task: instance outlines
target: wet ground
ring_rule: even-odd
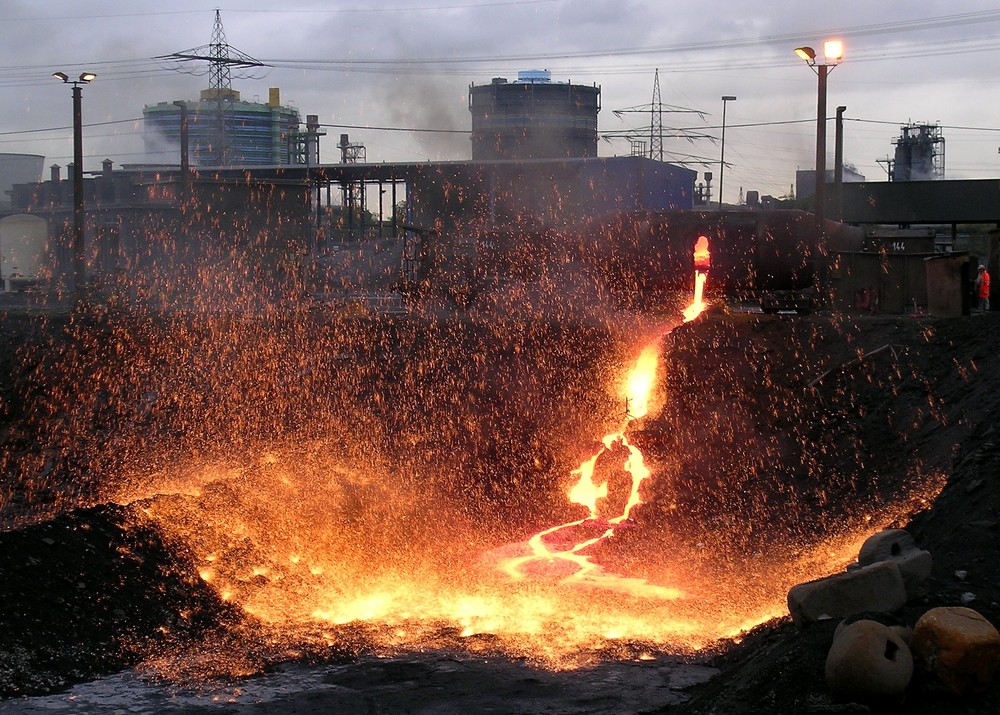
[[[154,715],[160,713],[254,713],[336,715],[466,715],[470,713],[549,713],[553,715],[616,715],[672,706],[686,698],[685,691],[716,673],[715,668],[657,660],[640,663],[609,663],[581,671],[555,673],[500,659],[478,660],[465,655],[434,653],[395,659],[364,658],[351,664],[327,665],[281,664],[273,672],[227,684],[206,685],[193,691],[154,683],[131,671],[76,686],[65,693],[41,697],[0,701],[0,713],[77,713]]]

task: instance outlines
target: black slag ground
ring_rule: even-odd
[[[2,591],[0,692],[6,697],[53,690],[134,664],[171,642],[197,638],[240,617],[201,582],[180,546],[168,543],[134,508],[100,505],[102,489],[134,466],[208,448],[233,450],[297,433],[302,413],[357,420],[365,437],[382,450],[403,440],[447,461],[458,443],[472,452],[481,476],[473,485],[437,484],[477,504],[505,503],[517,517],[510,534],[545,523],[565,460],[532,436],[558,420],[565,436],[583,434],[595,418],[612,415],[620,407],[590,388],[586,376],[619,368],[602,357],[617,341],[603,326],[571,326],[545,320],[513,331],[459,319],[358,321],[331,329],[325,319],[269,319],[263,328],[244,316],[226,326],[229,344],[212,344],[220,328],[186,316],[160,317],[100,312],[68,316],[8,316],[3,325],[3,512],[7,530],[0,535],[0,587]],[[772,538],[815,539],[836,526],[845,504],[882,504],[903,497],[919,475],[941,470],[950,478],[939,499],[907,526],[936,557],[929,595],[897,616],[909,624],[930,606],[959,604],[964,596],[995,624],[1000,616],[1000,561],[997,557],[1000,373],[996,370],[1000,322],[992,315],[962,318],[745,315],[717,308],[666,339],[666,407],[636,430],[636,441],[672,471],[679,507],[671,517],[682,534],[685,520],[709,533],[721,533],[741,551],[764,548]],[[722,672],[664,713],[836,712],[823,687],[822,666],[833,623],[801,631],[784,621],[764,626],[708,661]],[[900,712],[993,713],[999,704],[996,684],[990,692],[967,700],[942,699],[915,692]],[[451,420],[449,430],[430,429],[454,409],[454,394],[472,394],[480,404],[508,397],[483,423]],[[531,500],[507,481],[529,472],[531,484],[552,497]],[[470,368],[469,355],[480,352],[488,369]],[[251,353],[230,346],[254,340]],[[213,378],[223,370],[234,378],[227,384]],[[568,695],[553,686],[552,702]],[[280,390],[280,404],[267,398]]]

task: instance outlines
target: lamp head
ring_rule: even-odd
[[[816,53],[814,49],[806,46],[807,47],[800,47],[795,49],[795,53],[802,59],[810,63],[814,62],[816,57]]]
[[[824,52],[825,60],[830,63],[836,63],[841,61],[843,57],[843,43],[839,40],[827,40],[824,44]]]
[[[726,95],[728,96],[723,96],[721,97],[722,101],[726,102],[729,101],[734,101],[738,98],[736,96]]]
[[[96,79],[97,75],[91,72],[82,72],[79,76],[77,80],[71,80],[67,74],[63,72],[54,72],[52,76],[57,79],[65,83],[70,83],[75,85],[80,84],[86,84]]]

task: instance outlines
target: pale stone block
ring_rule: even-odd
[[[931,573],[933,565],[932,555],[928,551],[919,549],[909,533],[901,529],[889,529],[874,534],[865,541],[859,552],[858,565],[862,567],[883,561],[894,561],[898,566],[902,574],[908,597],[913,598],[925,592],[925,584]]]
[[[789,592],[787,598],[789,611],[795,623],[800,625],[830,618],[841,618],[865,612],[885,613],[897,611],[906,604],[907,594],[901,573],[896,563],[891,561],[883,561],[874,564],[794,586]]]
[[[989,687],[1000,663],[1000,633],[987,619],[975,610],[964,607],[939,607],[927,611],[915,624],[910,644],[919,669],[929,675],[929,686],[933,689],[943,690],[960,695],[983,691]]]

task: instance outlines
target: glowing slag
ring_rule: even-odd
[[[622,374],[602,376],[617,416],[601,438],[580,436],[567,449],[585,456],[559,478],[558,490],[542,488],[548,472],[542,439],[529,474],[473,475],[481,463],[462,450],[483,449],[478,442],[460,447],[462,435],[484,433],[481,422],[488,407],[472,389],[449,395],[447,373],[440,378],[443,393],[411,391],[406,414],[419,414],[425,403],[472,405],[432,425],[393,420],[397,411],[376,392],[363,400],[372,412],[337,417],[344,431],[264,449],[244,463],[192,459],[122,487],[117,499],[135,503],[194,553],[202,579],[266,628],[277,649],[364,642],[368,648],[389,652],[433,648],[499,651],[554,668],[573,667],[595,659],[648,657],[648,653],[694,651],[786,614],[785,595],[792,585],[845,566],[871,531],[913,509],[913,503],[899,504],[805,549],[764,558],[716,552],[726,534],[680,535],[645,512],[649,487],[661,473],[643,452],[635,433],[663,402],[660,346],[671,327],[646,332],[637,355],[621,355]],[[384,428],[380,439],[414,447],[398,459],[370,450],[357,450],[341,435]],[[707,239],[696,246],[694,296],[682,319],[691,322],[704,310],[708,266]],[[494,463],[503,464],[505,439],[534,444],[508,420],[490,424]],[[579,424],[563,433],[578,435],[595,420],[561,393],[556,394]],[[480,367],[485,382],[491,374],[473,355],[456,352],[453,362]],[[430,373],[449,362],[435,356],[419,364]],[[491,493],[492,479],[505,478],[509,487],[501,496]],[[571,354],[552,357],[557,372]],[[531,374],[516,375],[517,382],[532,381]],[[352,384],[360,393],[368,384],[361,380]],[[530,420],[532,399],[522,411]]]

